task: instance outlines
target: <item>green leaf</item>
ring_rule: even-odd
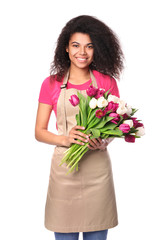
[[[91,122],[88,124],[87,128],[89,129],[95,127],[96,127],[96,125],[100,123],[101,119],[97,118],[93,118]]]
[[[91,99],[91,97],[89,96],[87,96],[86,103],[87,112],[87,116],[88,116],[92,109],[90,108],[89,103]]]
[[[132,108],[132,113],[129,115],[133,116],[138,110],[139,109],[136,109]]]
[[[108,98],[108,94],[110,90],[110,88],[106,93],[105,91],[104,98],[107,99]]]
[[[89,96],[87,96],[86,101],[88,107],[89,105],[89,101],[90,103],[91,97]]]
[[[86,127],[87,125],[87,110],[86,112],[87,108],[86,110],[86,105],[85,102],[82,106],[81,112],[82,126]]]
[[[110,135],[102,134],[102,138],[108,138],[109,136]]]
[[[136,133],[138,130],[134,128],[131,128],[129,132],[130,133]]]
[[[100,123],[95,127],[99,129],[100,127],[100,129],[104,127],[104,126],[107,122],[105,117],[101,118],[101,119]]]
[[[79,126],[81,125],[80,118],[80,114],[76,114],[76,119],[78,127]]]
[[[86,127],[87,123],[87,111],[86,107],[87,103],[86,105],[86,99],[81,93],[77,92],[78,97],[80,101],[79,103],[79,107],[81,116],[81,125],[85,127]]]
[[[93,82],[92,80],[89,86],[90,86],[94,83]]]
[[[89,124],[95,116],[95,112],[97,111],[97,108],[92,110],[87,122]]]
[[[134,135],[136,139],[137,138],[141,138],[141,136],[138,136]]]
[[[91,131],[92,130],[88,129],[85,131],[83,132],[87,134],[87,135],[91,133]]]
[[[85,101],[86,100],[85,96],[78,91],[77,90],[77,94],[80,101],[82,100]]]
[[[105,126],[102,128],[100,130],[101,133],[106,132],[108,130],[112,130],[116,128],[118,126],[116,124],[109,122],[111,123],[107,123],[106,126]]]
[[[117,129],[113,130],[108,130],[104,132],[106,134],[116,136],[122,136],[123,134],[123,132],[121,130]]]
[[[114,120],[114,117],[106,116],[105,119],[106,119],[106,123],[112,120],[113,118]]]
[[[100,137],[100,133],[99,129],[93,128],[89,130],[91,131],[93,135],[92,138],[99,138]]]

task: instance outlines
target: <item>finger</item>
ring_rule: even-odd
[[[88,142],[89,140],[88,136],[87,138],[84,138],[80,136],[75,134],[74,136],[73,134],[72,138],[75,140],[77,140],[77,139],[82,141],[83,142]]]
[[[84,138],[77,137],[76,135],[72,135],[74,136],[70,137],[70,141],[71,143],[75,143],[80,145],[84,145],[86,143],[84,139]],[[79,138],[79,139],[78,140],[78,138]]]
[[[73,143],[80,145],[84,145],[86,143],[73,139],[72,142]]]
[[[88,145],[88,148],[92,150],[98,149],[93,147],[89,145]]]
[[[103,139],[100,138],[100,136],[98,139],[97,137],[97,141],[101,144],[105,143],[103,141]]]
[[[85,128],[85,127],[77,125],[73,128],[78,129],[84,130]]]
[[[76,130],[75,129],[72,133],[72,134],[83,137],[84,138],[88,139],[89,137],[90,136],[80,131]]]
[[[98,142],[96,138],[91,139],[91,142],[92,140],[91,145],[98,147],[99,147],[100,144],[99,141]]]
[[[95,149],[96,147],[97,149],[97,145],[93,139],[89,139],[89,145]]]
[[[69,132],[69,135],[76,132],[81,132],[76,130],[82,130],[86,129],[82,126],[79,126],[77,125],[72,128],[71,129]]]

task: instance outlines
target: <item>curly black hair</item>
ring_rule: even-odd
[[[103,74],[119,79],[119,78],[124,66],[123,64],[124,56],[118,38],[114,32],[104,23],[96,18],[92,16],[85,15],[81,15],[70,20],[65,26],[62,30],[57,41],[57,46],[55,50],[55,54],[53,62],[51,63],[50,74],[54,79],[56,73],[56,80],[60,82],[62,78],[66,73],[70,66],[70,60],[67,52],[66,51],[66,47],[68,46],[70,38],[73,34],[77,32],[83,33],[89,35],[92,41],[94,48],[94,57],[93,61],[89,66],[91,70],[96,70]]]

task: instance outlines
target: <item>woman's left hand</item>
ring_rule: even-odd
[[[107,141],[110,139],[101,139],[100,137],[98,138],[89,139],[88,143],[89,142],[88,148],[92,150],[101,149],[99,150],[104,150],[109,143],[111,141]]]

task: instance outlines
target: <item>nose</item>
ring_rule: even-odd
[[[86,53],[85,48],[86,47],[82,46],[80,48],[80,53],[81,55],[85,55]]]

